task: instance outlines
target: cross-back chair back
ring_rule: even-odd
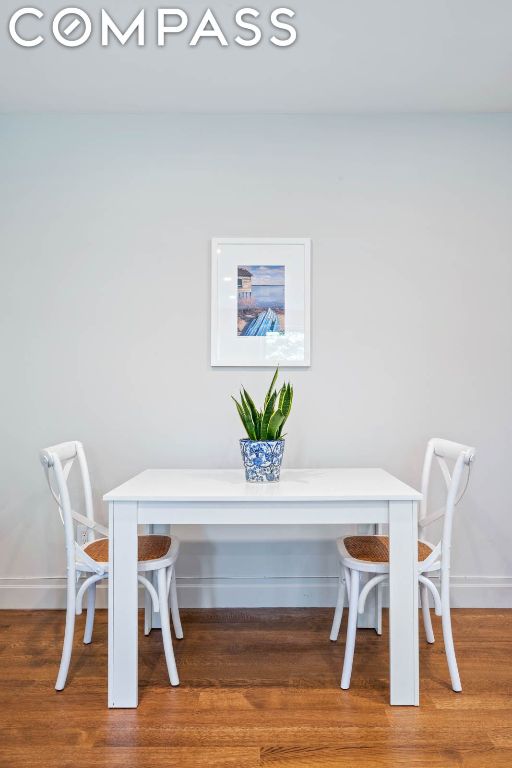
[[[428,566],[440,560],[441,564],[441,583],[448,581],[451,564],[451,547],[454,515],[456,507],[464,494],[468,484],[471,465],[474,460],[475,448],[463,444],[439,438],[432,438],[428,443],[424,461],[421,486],[422,498],[419,511],[419,531],[422,539],[424,530],[438,520],[443,519],[441,538],[435,546],[430,556],[421,565],[421,571],[428,572]],[[430,511],[431,486],[433,479],[433,468],[439,467],[445,486],[444,502],[437,510]],[[465,487],[461,489],[465,472],[467,477]],[[452,462],[452,467],[448,466],[448,461]]]
[[[66,553],[68,575],[74,574],[76,570],[76,560],[84,562],[89,568],[98,573],[103,571],[95,560],[89,557],[82,547],[86,543],[94,540],[95,532],[103,536],[108,536],[108,530],[103,526],[95,522],[90,477],[85,453],[81,441],[69,441],[57,445],[51,446],[40,451],[40,460],[52,495],[58,506],[59,512],[65,531]],[[72,504],[68,479],[76,460],[79,469],[83,499],[84,515],[74,509]]]

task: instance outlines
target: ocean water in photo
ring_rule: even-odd
[[[255,306],[261,308],[265,308],[284,307],[284,285],[252,285],[252,296]]]

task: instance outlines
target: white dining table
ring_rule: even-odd
[[[422,495],[384,470],[377,468],[330,468],[326,469],[290,469],[282,471],[280,483],[247,483],[242,470],[170,469],[148,469],[103,496],[109,507],[109,529],[108,706],[112,708],[133,708],[138,706],[138,627],[137,526],[174,525],[334,525],[347,524],[366,525],[389,524],[390,551],[389,595],[390,699],[391,705],[419,705],[417,549],[417,507]]]

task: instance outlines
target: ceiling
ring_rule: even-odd
[[[256,0],[251,5],[261,11],[264,38],[258,46],[244,49],[232,41],[237,32],[233,20],[235,11],[245,4],[231,0],[210,0],[210,5],[231,44],[222,48],[215,39],[204,39],[194,48],[187,45],[207,5],[185,0],[175,3],[189,14],[189,27],[182,33],[168,36],[166,47],[156,46],[156,8],[168,5],[154,0],[76,0],[72,2],[90,14],[94,32],[85,45],[73,49],[58,45],[49,33],[52,16],[66,5],[64,0],[39,0],[34,4],[46,13],[44,19],[23,21],[19,28],[26,34],[49,34],[44,43],[35,48],[21,48],[8,38],[7,19],[22,3],[3,0],[0,30],[0,110],[6,112],[87,112],[322,113],[463,112],[512,111],[512,0],[289,0],[285,3]],[[146,46],[138,48],[133,38],[123,48],[115,41],[107,48],[101,47],[98,23],[103,6],[123,29],[142,7],[146,8]],[[269,11],[283,4],[294,10],[298,39],[292,47],[278,48],[270,43]]]

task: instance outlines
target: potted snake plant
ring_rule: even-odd
[[[257,408],[252,398],[244,387],[240,392],[240,401],[232,396],[241,420],[248,437],[240,439],[240,446],[245,468],[246,480],[250,482],[270,482],[279,480],[285,442],[283,432],[283,428],[290,413],[293,400],[293,386],[289,383],[284,383],[278,391],[275,387],[279,371],[276,369],[261,409]]]

